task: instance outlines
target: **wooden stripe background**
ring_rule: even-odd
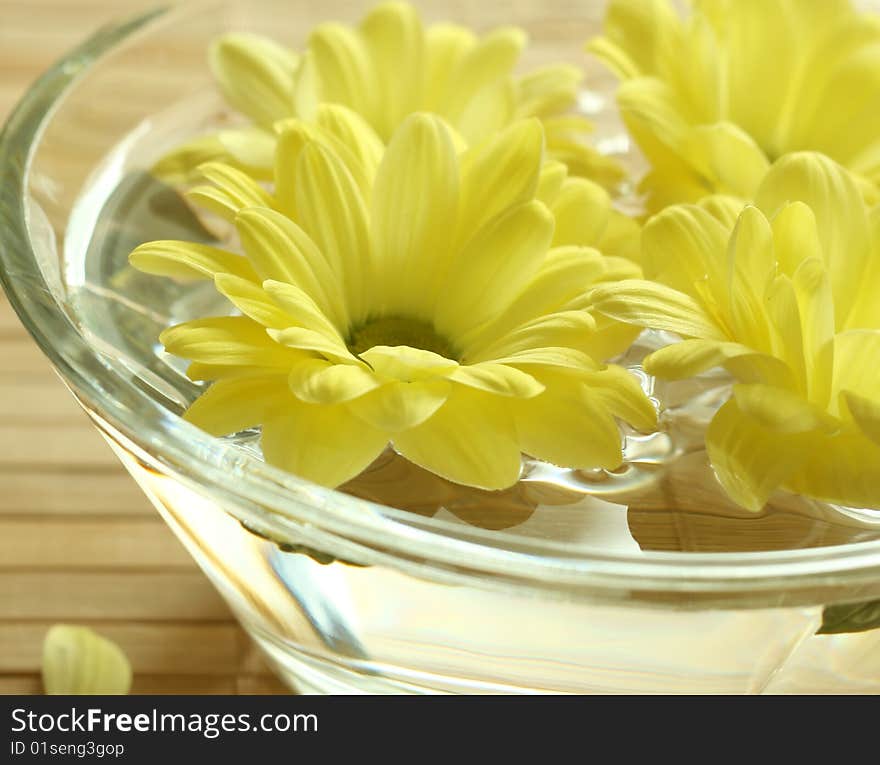
[[[49,626],[60,621],[87,625],[119,643],[133,663],[135,693],[271,693],[284,691],[211,586],[126,473],[65,390],[0,293],[0,693],[42,693],[39,671],[42,638]],[[129,0],[0,0],[0,123],[30,83],[57,58],[104,23],[149,5]]]

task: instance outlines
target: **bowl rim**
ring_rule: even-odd
[[[62,57],[29,88],[9,116],[0,136],[0,282],[22,323],[100,429],[146,464],[220,500],[224,508],[272,533],[285,533],[294,528],[320,534],[325,544],[390,561],[417,561],[420,574],[426,577],[458,575],[531,587],[543,592],[562,589],[616,602],[655,600],[658,593],[686,593],[743,607],[768,607],[791,603],[830,602],[807,592],[818,587],[830,599],[865,600],[880,597],[880,540],[775,552],[725,553],[644,552],[631,556],[594,550],[574,557],[538,540],[521,540],[531,547],[525,552],[491,546],[476,529],[455,528],[456,536],[437,532],[444,524],[419,517],[413,524],[411,514],[312,484],[252,457],[188,424],[121,376],[113,373],[71,322],[53,296],[40,269],[30,231],[29,178],[31,163],[46,126],[66,94],[107,54],[128,41],[194,11],[190,8],[162,7],[104,27]]]

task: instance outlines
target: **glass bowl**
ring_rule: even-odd
[[[880,513],[839,508],[780,493],[761,514],[744,513],[724,499],[706,463],[699,433],[725,389],[726,379],[713,374],[691,383],[662,386],[643,375],[644,384],[664,408],[663,431],[651,436],[626,433],[626,464],[619,472],[578,474],[529,463],[517,488],[500,493],[462,491],[386,454],[361,478],[337,492],[318,487],[261,462],[254,432],[213,439],[178,416],[199,390],[156,342],[160,329],[212,307],[212,293],[133,272],[126,259],[134,245],[154,238],[213,238],[176,192],[149,175],[151,164],[183,140],[234,120],[213,84],[205,54],[210,41],[224,31],[256,30],[298,46],[315,23],[329,19],[355,21],[367,7],[339,0],[293,2],[215,2],[158,10],[101,31],[59,62],[27,93],[0,136],[0,275],[13,307],[82,407],[292,689],[302,692],[473,692],[776,693],[880,691],[880,630],[817,635],[842,620],[849,631],[870,626],[872,602],[880,598]],[[557,0],[547,3],[418,3],[427,21],[449,18],[482,30],[512,22],[525,27],[533,40],[523,66],[563,59],[587,68],[587,87],[579,106],[597,121],[596,144],[636,168],[639,162],[614,117],[611,78],[583,54],[583,42],[599,29],[604,4]],[[662,339],[647,333],[624,361],[638,371],[639,354]]]

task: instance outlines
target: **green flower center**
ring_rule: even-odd
[[[448,359],[457,360],[459,355],[452,344],[437,332],[431,323],[422,320],[401,316],[386,316],[378,318],[371,319],[351,329],[347,343],[348,349],[357,356],[375,346],[406,346],[435,353]]]

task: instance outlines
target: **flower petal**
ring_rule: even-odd
[[[806,454],[802,467],[789,478],[787,485],[792,491],[830,502],[852,507],[880,508],[880,446],[860,433],[842,433],[832,436],[814,435]]]
[[[203,363],[230,366],[251,366],[275,368],[288,368],[301,358],[300,354],[278,345],[266,334],[267,330],[260,324],[247,317],[217,317],[191,321],[171,327],[162,332],[159,338],[169,353]]]
[[[343,363],[354,364],[359,363],[358,359],[351,353],[345,344],[340,338],[331,336],[329,333],[301,327],[289,327],[281,330],[271,329],[266,330],[267,334],[277,343],[288,348],[318,353],[332,360]]]
[[[655,329],[662,329],[688,337],[710,340],[726,340],[725,334],[706,313],[701,305],[688,295],[660,284],[639,280],[625,280],[615,284],[605,285],[594,288],[590,294],[592,309],[615,319]]]
[[[814,430],[835,430],[837,426],[836,421],[820,409],[812,405],[802,397],[789,391],[765,384],[756,383],[734,385],[733,392],[738,408],[762,427],[780,433],[802,433]]]
[[[542,202],[532,201],[516,207],[505,214],[497,217],[474,237],[461,253],[445,285],[445,299],[438,307],[435,323],[439,332],[449,337],[456,337],[488,320],[507,308],[540,267],[551,241],[554,223],[552,216]]]
[[[323,405],[298,402],[293,398],[294,404],[277,411],[264,423],[261,444],[267,462],[310,481],[333,488],[342,484],[359,474],[373,462],[384,450],[388,442],[387,434],[370,426],[349,412],[345,404]]]
[[[295,285],[290,283],[268,280],[263,283],[262,288],[275,302],[290,319],[284,327],[295,325],[321,333],[328,337],[331,341],[344,344],[344,340],[336,326],[330,321],[317,304],[306,292]]]
[[[228,34],[219,39],[211,48],[210,62],[213,73],[226,98],[233,107],[242,112],[261,125],[269,127],[277,120],[291,116],[293,108],[293,77],[297,64],[297,58],[293,53],[267,38],[250,34]]]
[[[509,400],[463,386],[454,386],[449,399],[432,417],[420,425],[394,436],[394,448],[403,456],[418,465],[455,483],[491,490],[500,490],[513,485],[519,479],[521,468],[521,456],[513,420],[508,405]]]
[[[540,174],[544,140],[543,130],[538,120],[522,120],[513,124],[468,152],[463,159],[461,186],[461,203],[462,217],[459,223],[462,237],[469,238],[491,219],[509,209],[534,198]]]
[[[843,390],[842,396],[853,419],[865,436],[880,445],[880,397],[872,400],[849,391]]]
[[[414,7],[405,3],[384,3],[373,8],[361,22],[359,31],[372,65],[373,82],[365,85],[368,90],[377,83],[383,83],[378,106],[372,115],[371,122],[381,137],[387,140],[405,115],[416,110],[420,96],[426,63],[426,45],[424,31],[418,13]]]
[[[438,409],[446,402],[452,390],[452,384],[446,380],[435,378],[411,382],[391,381],[350,402],[348,406],[352,413],[372,426],[388,433],[399,433],[418,426],[433,416]]]
[[[308,46],[311,62],[319,78],[319,90],[321,100],[345,105],[364,115],[372,115],[374,111],[372,77],[369,55],[360,35],[350,28],[335,22],[319,24],[310,35]]]
[[[266,327],[281,329],[289,326],[295,322],[277,306],[263,288],[254,282],[227,274],[218,274],[215,278],[215,288],[246,316]]]
[[[679,380],[694,376],[714,367],[721,366],[730,358],[755,353],[752,349],[736,343],[694,339],[690,339],[669,345],[647,356],[644,361],[644,370],[650,374],[665,379]]]
[[[456,154],[447,130],[436,116],[417,114],[409,117],[394,134],[377,172],[373,193],[371,237],[378,268],[378,279],[370,288],[381,292],[376,297],[397,312],[409,314],[431,311],[432,306],[426,303],[426,297],[436,293],[434,285],[449,266],[449,252],[458,209],[458,166]]]
[[[242,211],[236,219],[236,226],[247,256],[261,280],[270,280],[295,284],[315,300],[325,314],[338,326],[347,326],[348,315],[338,282],[325,257],[304,231],[286,216],[268,209],[253,208]]]
[[[456,362],[433,352],[407,346],[374,346],[359,355],[378,375],[388,380],[396,380],[404,382],[423,380],[438,376],[445,376],[459,365]]]
[[[371,265],[368,232],[368,214],[363,198],[350,172],[339,158],[319,142],[310,142],[303,149],[299,157],[296,178],[296,209],[299,222],[324,255],[342,289],[352,320],[362,317],[365,306],[365,289],[370,282]]]
[[[789,202],[802,201],[810,207],[815,215],[824,258],[835,299],[835,315],[838,328],[845,328],[868,264],[871,248],[867,212],[858,188],[847,171],[823,155],[811,153],[788,154],[775,163],[762,183],[756,197],[758,206],[770,217]]]
[[[762,427],[740,409],[736,401],[732,399],[721,407],[709,425],[706,436],[707,450],[717,477],[731,499],[741,506],[754,512],[760,512],[773,492],[783,485],[804,462],[809,450],[808,436],[776,432]]]
[[[218,162],[210,162],[198,167],[199,174],[213,185],[196,187],[189,190],[186,195],[195,203],[231,222],[235,220],[237,214],[245,207],[273,207],[272,197],[249,175],[231,166]]]
[[[567,468],[590,469],[598,468],[615,469],[622,463],[622,435],[602,396],[595,393],[581,380],[557,373],[545,373],[540,378],[547,387],[546,393],[531,399],[515,400],[513,405],[518,436],[522,450],[533,457]]]
[[[49,629],[44,640],[42,650],[42,680],[46,695],[124,695],[129,692],[132,680],[132,669],[128,659],[118,645],[86,627],[58,624]]]
[[[361,365],[336,363],[322,359],[304,359],[292,368],[288,380],[290,388],[299,399],[308,403],[319,404],[332,404],[346,402],[364,395],[383,384],[370,370]]]
[[[256,281],[258,277],[247,258],[212,246],[190,242],[170,240],[159,240],[145,243],[137,247],[129,256],[129,262],[136,268],[145,273],[183,280],[200,279],[210,279],[219,273],[227,273],[249,280]]]
[[[530,398],[540,394],[544,391],[544,386],[533,377],[525,372],[510,365],[488,362],[460,366],[454,369],[448,374],[447,379],[457,383],[498,395],[523,398]]]
[[[612,414],[640,431],[653,432],[657,427],[657,410],[643,389],[639,380],[633,372],[620,366],[611,364],[601,370],[585,374],[583,378],[591,388],[591,393],[598,397]]]
[[[566,181],[550,207],[556,221],[556,226],[553,241],[553,247],[568,245],[597,246],[609,223],[612,211],[611,198],[601,186],[589,180],[581,178],[571,178]]]
[[[793,283],[801,316],[809,399],[824,408],[828,404],[831,394],[835,324],[831,281],[821,260],[811,259],[801,263],[793,276]]]
[[[285,374],[266,375],[256,374],[246,374],[216,381],[197,399],[192,403],[183,416],[189,422],[214,436],[223,436],[262,424],[270,410],[292,400]]]

